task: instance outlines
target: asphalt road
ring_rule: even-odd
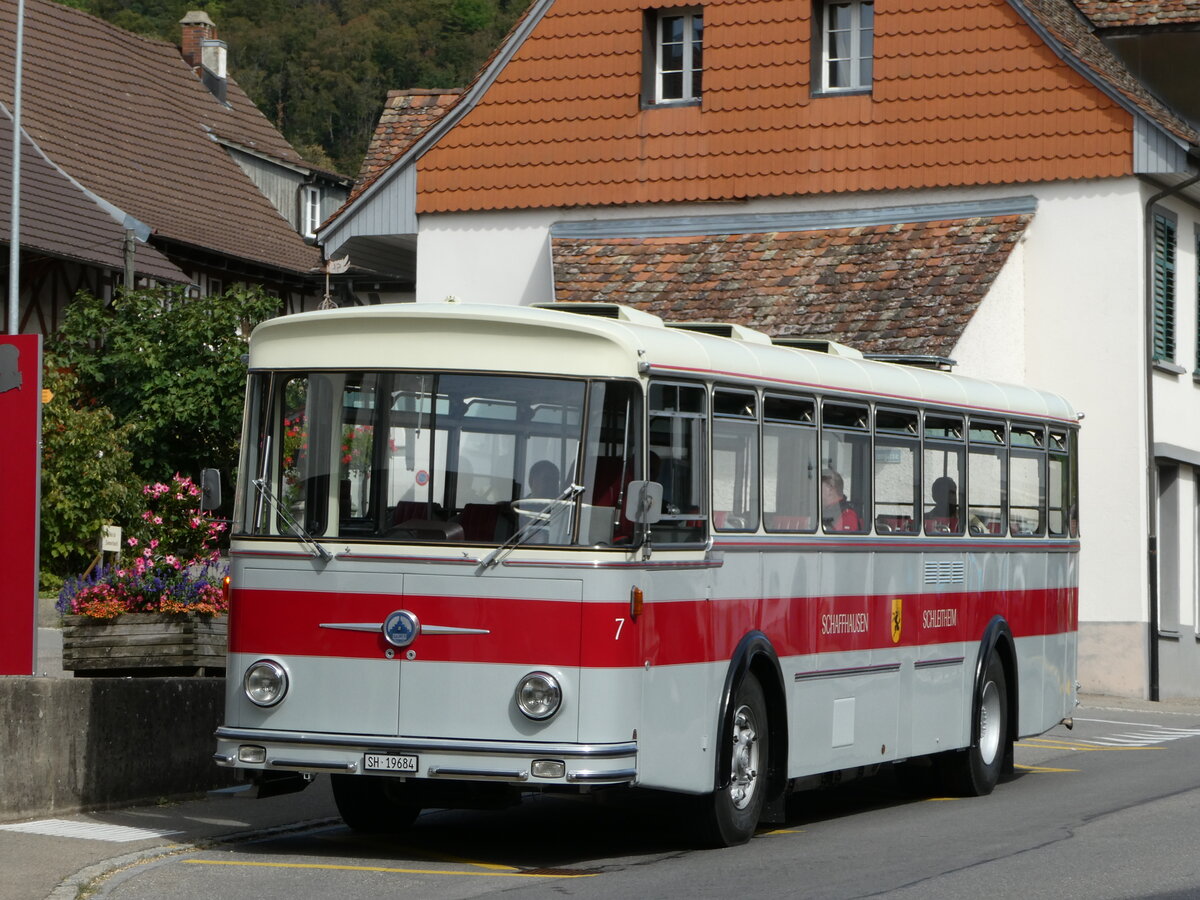
[[[909,773],[893,772],[833,789],[794,796],[787,826],[765,829],[746,846],[718,851],[691,850],[685,829],[686,811],[657,802],[611,805],[544,797],[514,809],[491,812],[427,811],[409,833],[396,837],[359,836],[329,817],[310,818],[328,803],[317,786],[302,794],[309,825],[205,845],[168,843],[87,871],[94,900],[173,900],[407,897],[442,900],[500,894],[518,897],[728,897],[732,896],[950,898],[981,895],[1062,898],[1200,897],[1200,704],[1153,704],[1095,699],[1078,710],[1074,731],[1061,728],[1017,745],[1018,774],[987,798],[949,799],[931,795]],[[76,880],[51,896],[75,898]]]

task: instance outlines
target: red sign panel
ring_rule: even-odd
[[[35,672],[36,644],[39,528],[41,395],[41,360],[42,340],[40,335],[0,335],[0,572],[0,675],[30,675]]]

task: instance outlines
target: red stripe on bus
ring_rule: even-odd
[[[417,659],[432,661],[603,668],[702,663],[729,659],[742,637],[752,629],[766,633],[780,657],[835,652],[883,650],[979,640],[993,616],[1003,616],[1016,638],[1072,633],[1078,629],[1077,589],[1067,587],[1035,590],[790,598],[752,598],[646,603],[643,613],[633,621],[628,604],[445,596],[399,595],[234,589],[229,626],[229,651],[243,654],[382,658],[390,648],[400,660],[413,653]],[[487,634],[421,634],[408,648],[392,648],[379,632],[335,629],[320,625],[376,625],[397,609],[408,609],[426,626],[485,629]]]

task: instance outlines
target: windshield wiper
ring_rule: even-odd
[[[480,568],[485,569],[498,564],[511,552],[535,534],[547,529],[562,510],[573,508],[573,503],[568,503],[583,493],[584,487],[578,484],[571,484],[557,497],[549,501],[547,510],[537,513],[530,513],[533,517],[530,522],[521,528],[506,541],[491,552],[480,561]]]
[[[327,563],[335,557],[330,552],[310,536],[284,505],[279,502],[270,489],[265,479],[253,479],[253,484],[267,501],[275,512],[291,530],[293,536],[299,540],[309,551],[314,556]]]

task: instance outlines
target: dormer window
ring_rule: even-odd
[[[322,192],[320,187],[315,185],[305,185],[302,189],[302,235],[310,238],[315,237],[318,228],[323,220],[321,212],[322,200]]]
[[[700,102],[701,93],[703,13],[701,9],[672,9],[649,10],[646,15],[646,62],[643,93],[645,105],[674,105]]]
[[[819,59],[820,70],[817,74],[817,84],[819,92],[862,92],[871,90],[873,62],[873,0],[818,0],[814,17],[818,33]]]

